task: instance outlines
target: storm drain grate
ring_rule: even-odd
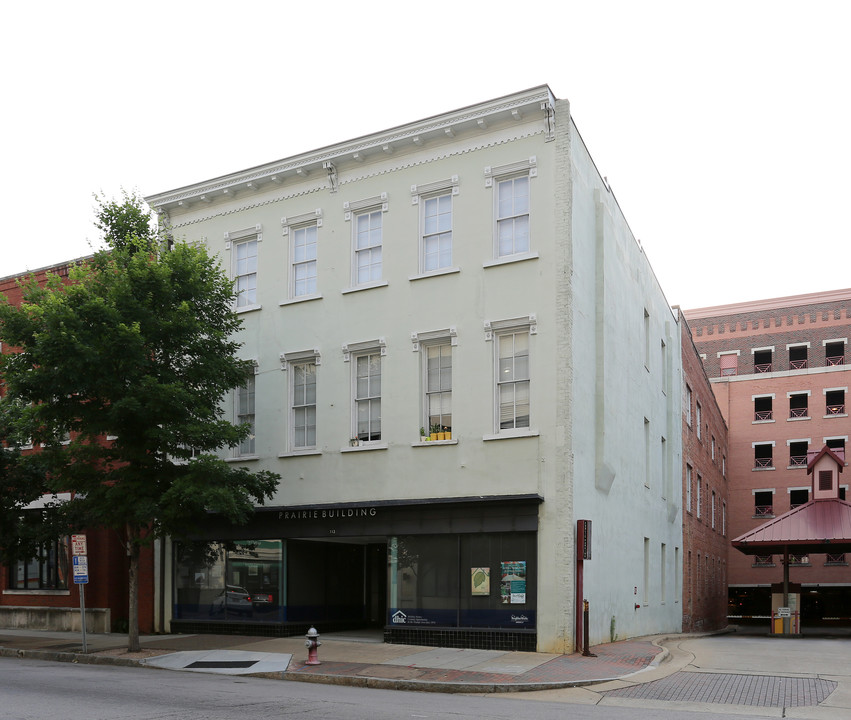
[[[801,678],[710,673],[679,672],[665,678],[647,683],[605,692],[606,696],[672,701],[746,705],[769,707],[796,707],[817,705],[828,697],[837,686],[836,682],[814,678]]]
[[[249,660],[247,661],[197,661],[185,666],[185,669],[211,669],[215,668],[224,669],[229,669],[248,668],[259,662],[256,660]]]

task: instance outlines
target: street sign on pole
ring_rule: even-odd
[[[82,534],[75,534],[71,536],[72,552],[72,556],[83,556],[87,555],[87,549],[86,536]]]
[[[89,582],[88,577],[88,571],[87,556],[83,555],[83,556],[72,556],[73,566],[73,579],[75,584],[85,584]]]

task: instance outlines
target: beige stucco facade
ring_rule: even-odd
[[[679,328],[648,262],[578,134],[567,104],[543,86],[284,160],[146,198],[177,239],[206,244],[233,277],[241,275],[236,248],[248,241],[256,255],[256,297],[242,308],[242,356],[255,361],[255,446],[232,461],[281,473],[281,481],[272,505],[280,509],[420,505],[489,499],[534,498],[537,508],[534,608],[535,624],[538,651],[565,652],[574,649],[576,520],[589,518],[593,526],[593,556],[585,562],[584,595],[591,604],[590,643],[681,628],[681,370]],[[451,440],[421,442],[419,429],[429,424],[425,354],[437,343],[451,353]],[[528,360],[528,385],[515,385],[514,427],[505,427],[505,405],[499,402],[500,339],[512,334],[529,349],[512,355],[517,380]],[[359,425],[358,357],[372,355],[380,369],[380,429]],[[315,442],[306,441],[294,407],[296,365],[307,362],[315,366]],[[442,259],[426,258],[426,200],[448,196],[451,238],[444,238]],[[501,182],[519,177],[514,202],[528,191],[528,210],[516,213],[511,253],[498,240]],[[371,271],[359,278],[358,228],[365,213],[380,230],[380,252],[370,254]],[[308,285],[295,276],[305,237],[308,243]],[[284,518],[277,537],[290,538]],[[528,223],[528,246],[517,226]],[[233,399],[226,400],[226,414],[233,415]]]

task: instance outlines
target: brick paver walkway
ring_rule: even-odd
[[[712,673],[678,672],[670,676],[653,682],[605,692],[606,696],[625,697],[640,699],[746,705],[768,707],[793,707],[817,705],[828,697],[837,686],[836,682],[821,679]]]

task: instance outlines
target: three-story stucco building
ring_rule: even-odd
[[[361,625],[377,625],[389,641],[562,652],[574,649],[581,599],[590,600],[590,643],[680,629],[682,582],[681,435],[682,389],[680,328],[606,181],[599,174],[571,118],[569,105],[543,86],[146,198],[176,238],[206,244],[235,280],[244,358],[254,361],[255,373],[225,406],[234,421],[251,423],[253,432],[229,460],[281,473],[278,495],[245,527],[233,529],[211,520],[206,539],[235,541],[212,566],[175,547],[171,568],[172,628],[283,632]],[[591,557],[583,561],[583,597],[577,597],[577,525],[578,519],[591,520]]]

